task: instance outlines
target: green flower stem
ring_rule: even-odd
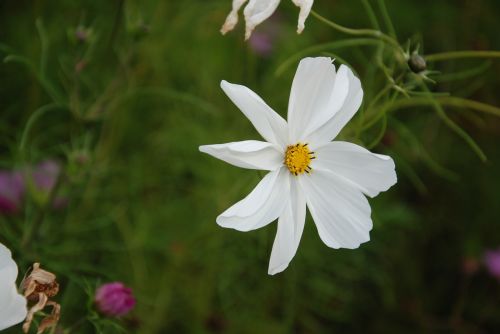
[[[470,135],[451,119],[448,116],[444,110],[441,104],[433,98],[429,89],[422,80],[421,85],[423,91],[429,94],[429,97],[433,107],[438,115],[444,123],[446,125],[454,132],[466,142],[470,147],[478,156],[482,162],[487,162],[487,157],[483,151]]]
[[[387,128],[387,115],[386,113],[382,119],[382,124],[379,133],[378,133],[376,138],[369,144],[367,146],[368,149],[371,149],[375,147],[383,138],[386,132]]]
[[[407,128],[403,122],[400,122],[395,119],[391,119],[391,126],[396,130],[398,134],[408,142],[409,146],[415,148],[418,155],[422,160],[434,173],[451,181],[455,181],[459,180],[459,175],[453,171],[446,168],[442,166],[435,160],[431,156],[426,150],[424,146],[415,135],[414,133]]]
[[[46,76],[42,75],[28,58],[18,55],[10,54],[3,59],[3,63],[16,63],[25,66],[29,71],[33,73],[40,84],[44,89],[47,94],[51,97],[54,102],[61,104],[64,102],[64,98],[59,91]]]
[[[500,117],[500,108],[480,102],[457,97],[445,96],[447,97],[435,97],[435,99],[431,99],[422,97],[413,97],[410,99],[402,99],[398,100],[393,103],[388,103],[382,106],[373,118],[367,120],[366,124],[363,126],[363,130],[368,129],[375,124],[382,118],[384,114],[393,110],[421,106],[432,106],[436,102],[443,106],[450,107],[469,108],[484,113]]]
[[[384,0],[378,0],[378,5],[379,7],[386,26],[389,31],[389,35],[397,41],[397,37],[396,32],[389,14],[388,13]]]
[[[36,22],[36,26],[39,36],[41,45],[41,49],[40,64],[39,71],[40,75],[43,79],[44,80],[48,80],[47,76],[48,58],[48,46],[49,46],[47,33],[46,32],[43,23],[41,19],[37,19]]]
[[[298,52],[290,56],[284,61],[279,65],[275,72],[275,76],[280,76],[291,66],[296,64],[296,62],[305,56],[318,53],[330,49],[339,49],[349,47],[361,46],[368,45],[376,46],[381,44],[380,41],[369,38],[354,38],[350,39],[346,39],[333,42],[330,42],[312,46]]]
[[[29,134],[35,123],[46,113],[50,111],[60,109],[64,109],[66,106],[59,104],[55,103],[51,103],[43,106],[34,111],[28,120],[22,134],[19,146],[19,151],[24,155],[25,150]]]
[[[312,16],[313,16],[322,22],[335,29],[346,34],[357,36],[361,36],[370,37],[383,41],[394,48],[396,50],[402,55],[404,55],[404,50],[400,46],[396,40],[378,30],[368,29],[354,29],[345,27],[338,24],[325,18],[319,14],[314,11],[311,11]]]
[[[46,215],[47,211],[51,209],[57,194],[65,178],[65,175],[63,171],[61,171],[58,176],[58,177],[54,186],[51,190],[46,201],[43,206],[38,213],[38,214],[34,221],[29,227],[25,229],[25,232],[23,236],[21,244],[23,248],[26,248],[31,242],[35,236],[37,236],[39,229]]]
[[[442,61],[454,59],[467,58],[500,58],[500,51],[478,51],[469,50],[465,51],[456,51],[440,53],[432,54],[425,56],[426,61]]]
[[[480,64],[479,66],[466,69],[462,71],[456,71],[452,73],[441,74],[436,78],[439,83],[468,79],[472,77],[477,76],[483,73],[489,69],[492,63],[490,59]]]
[[[368,0],[362,0],[362,3],[365,8],[366,11],[372,25],[375,29],[380,30],[380,25],[377,19],[374,11]]]
[[[421,195],[427,195],[429,192],[427,187],[423,181],[415,170],[410,163],[409,163],[401,157],[396,160],[396,164],[401,172],[404,173],[409,180]],[[389,150],[387,151],[392,156],[397,155]]]

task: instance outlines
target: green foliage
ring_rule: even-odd
[[[46,159],[57,159],[64,169],[48,198],[28,194],[20,214],[0,217],[0,241],[12,249],[22,274],[35,260],[58,275],[62,288],[56,299],[62,306],[61,328],[63,333],[332,333],[449,333],[490,333],[500,329],[500,285],[481,270],[471,275],[462,271],[464,258],[479,260],[484,249],[499,246],[498,207],[500,116],[498,91],[500,70],[497,17],[500,7],[497,1],[330,1],[316,1],[302,36],[295,35],[296,7],[284,0],[275,18],[280,29],[271,56],[259,56],[243,39],[242,26],[224,38],[217,32],[230,8],[230,0],[204,1],[151,1],[147,2],[58,0],[50,2],[5,1],[0,3],[0,52],[1,168],[18,169]],[[198,153],[198,145],[256,138],[256,132],[222,93],[218,83],[223,79],[252,87],[284,117],[293,73],[300,58],[311,55],[328,55],[351,67],[361,79],[365,95],[361,110],[340,137],[395,158],[399,182],[390,192],[372,200],[374,227],[370,241],[357,250],[331,250],[322,244],[309,217],[298,253],[286,272],[270,278],[266,272],[276,225],[247,234],[216,226],[215,216],[242,197],[258,182],[258,174],[232,167]],[[135,310],[125,319],[111,320],[99,315],[93,304],[93,295],[99,283],[120,280],[132,287],[139,301]],[[407,63],[414,54],[427,60],[427,69],[415,74]],[[63,193],[69,203],[62,209],[53,209],[51,201]]]

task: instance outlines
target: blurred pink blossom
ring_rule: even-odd
[[[34,193],[42,196],[42,198],[46,198],[55,186],[61,172],[61,166],[54,160],[46,160],[36,165],[22,168],[13,171],[5,170],[0,171],[0,214],[14,214],[18,212],[22,206],[27,189],[31,189]],[[67,202],[66,198],[58,196],[54,200],[53,207],[58,208],[63,207]]]
[[[263,57],[267,57],[271,55],[274,49],[274,44],[278,39],[281,33],[281,17],[277,15],[273,15],[270,20],[263,24],[261,28],[253,33],[249,39],[249,45],[252,51],[259,55]]]
[[[498,250],[494,250],[486,251],[484,255],[484,262],[489,273],[496,278],[500,280],[500,248],[496,249]]]
[[[120,282],[113,282],[102,285],[98,288],[95,295],[95,300],[98,310],[105,315],[113,317],[120,317],[125,315],[133,309],[136,303],[135,298],[132,293],[132,290]]]
[[[21,206],[25,189],[25,187],[22,175],[17,172],[6,171],[4,170],[0,172],[0,213],[5,214],[13,214],[18,212]]]
[[[56,160],[45,160],[32,167],[30,167],[25,175],[26,176],[25,183],[31,185],[33,191],[34,190],[36,196],[43,202],[47,200],[49,195],[57,183],[61,170],[60,165]],[[53,201],[52,206],[54,208],[59,209],[63,207],[67,204],[67,198],[62,196],[56,196]]]
[[[273,41],[274,39],[269,33],[257,31],[250,37],[249,42],[251,49],[256,53],[262,56],[268,56],[272,53],[273,49]]]
[[[60,171],[60,166],[56,161],[52,160],[45,160],[34,167],[31,173],[34,182],[37,190],[41,191],[50,192],[56,184]]]

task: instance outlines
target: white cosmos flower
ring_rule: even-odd
[[[272,15],[280,3],[280,0],[249,0],[244,10],[244,15],[246,24],[245,33],[245,40],[249,39],[253,30],[254,30],[257,25],[261,23]],[[238,11],[248,0],[233,0],[232,5],[232,9],[227,17],[225,22],[221,29],[221,33],[224,34],[233,29],[238,21]],[[314,0],[292,0],[295,5],[300,8],[298,22],[297,33],[301,33],[304,28],[305,21],[311,10]]]
[[[5,247],[4,245],[0,244],[0,331],[19,323],[25,319],[27,314],[26,299],[18,293],[16,285],[16,280],[18,273],[18,269],[16,264],[12,259],[10,250]]]
[[[328,247],[356,249],[360,244],[369,240],[369,232],[372,228],[371,209],[365,195],[372,197],[394,185],[397,181],[394,162],[389,156],[374,154],[356,144],[340,141],[332,141],[361,106],[363,93],[359,79],[355,77],[350,69],[342,64],[337,72],[330,58],[304,58],[299,64],[292,86],[288,109],[288,123],[251,90],[243,86],[222,81],[221,86],[230,99],[235,103],[267,142],[251,140],[224,144],[200,146],[201,151],[239,167],[270,171],[248,196],[235,204],[217,217],[217,223],[221,226],[243,231],[247,231],[263,227],[278,218],[278,226],[269,266],[269,274],[275,274],[284,270],[296,253],[304,227],[307,204],[321,238]]]

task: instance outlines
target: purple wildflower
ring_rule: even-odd
[[[45,200],[50,193],[56,185],[58,179],[61,172],[61,168],[60,164],[53,160],[46,160],[30,168],[30,173],[26,176],[28,177],[27,181],[31,183],[36,196]],[[55,197],[52,204],[53,208],[58,209],[63,208],[67,203],[67,198],[60,196]]]
[[[281,19],[279,15],[273,15],[270,20],[266,21],[259,29],[255,30],[251,36],[248,42],[250,47],[253,52],[262,57],[269,57],[272,53],[274,49],[274,44],[279,38],[282,34],[281,29]]]
[[[273,41],[274,39],[272,35],[265,32],[257,31],[252,34],[249,40],[250,46],[254,52],[262,56],[267,57],[272,53],[273,49]]]
[[[60,167],[58,163],[53,160],[47,160],[40,163],[33,168],[32,175],[33,180],[34,184],[38,190],[46,192],[50,192],[56,184],[60,171]]]
[[[500,280],[500,248],[496,249],[498,250],[494,250],[486,251],[484,257],[484,262],[489,273],[494,277]]]
[[[105,315],[113,317],[120,317],[125,315],[133,309],[136,303],[135,299],[130,288],[126,287],[122,282],[111,282],[103,285],[97,289],[95,296],[95,300],[98,310]]]
[[[24,182],[21,174],[17,172],[4,171],[0,171],[0,213],[5,214],[13,214],[18,212],[21,206],[22,201],[25,190]]]
[[[45,200],[56,185],[58,179],[61,172],[61,167],[55,160],[46,160],[36,165],[22,168],[16,171],[0,170],[0,214],[13,214],[18,213],[23,203],[25,194],[30,189],[33,196],[40,201]],[[67,199],[64,197],[57,196],[52,204],[54,208],[60,208],[66,205]]]

